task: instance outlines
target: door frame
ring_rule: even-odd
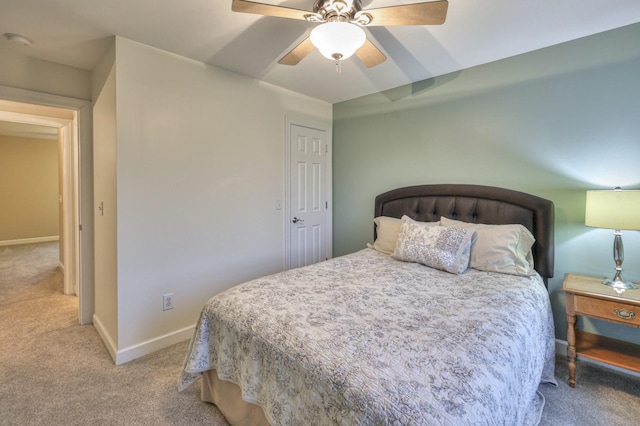
[[[294,125],[324,131],[326,136],[327,149],[325,161],[326,170],[325,175],[326,198],[328,205],[326,212],[326,226],[325,231],[326,251],[325,258],[332,258],[332,238],[333,234],[332,221],[332,213],[333,209],[332,196],[332,124],[328,122],[296,114],[289,113],[285,115],[285,130],[286,134],[285,141],[285,181],[284,224],[285,233],[284,256],[284,270],[290,269],[291,261],[291,246],[290,242],[291,230],[289,225],[292,219],[290,211],[291,189],[291,174],[290,170],[292,139],[291,138],[291,126]]]
[[[78,296],[78,319],[80,324],[92,323],[94,310],[93,223],[92,118],[92,104],[88,101],[4,86],[0,86],[0,100],[21,103],[21,112],[11,112],[0,108],[0,116],[24,123],[52,126],[60,129],[62,143],[63,207],[63,245],[65,264],[65,293],[72,289]],[[47,107],[69,110],[74,117],[57,117],[52,113],[47,113]]]

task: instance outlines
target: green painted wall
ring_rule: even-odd
[[[334,105],[334,189],[334,256],[362,249],[372,239],[374,198],[377,194],[401,186],[440,183],[470,183],[504,187],[531,193],[552,200],[556,209],[556,244],[555,277],[550,280],[549,288],[556,321],[557,338],[566,339],[566,321],[564,311],[564,295],[559,291],[564,273],[571,272],[599,275],[613,275],[612,231],[588,228],[584,224],[585,190],[618,186],[628,189],[640,189],[640,27],[640,23],[630,26],[357,99]],[[628,231],[623,236],[626,257],[624,265],[626,278],[640,281],[640,232]],[[590,331],[640,343],[640,330],[589,320],[579,320],[579,326]]]

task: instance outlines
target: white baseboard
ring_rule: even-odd
[[[193,336],[195,329],[195,324],[184,328],[132,346],[117,351],[115,358],[116,365],[120,365],[138,358],[147,355],[175,344],[189,339]]]
[[[607,364],[587,358],[581,357],[578,355],[577,359],[581,361],[593,364],[598,366],[625,374],[640,378],[640,373]],[[556,354],[559,354],[567,358],[567,349],[568,345],[567,341],[556,339]]]
[[[107,331],[105,329],[99,318],[94,313],[93,320],[93,324],[96,329],[115,364],[120,365],[133,360],[152,353],[183,341],[190,339],[193,335],[195,328],[195,324],[184,328],[132,346],[119,350]]]
[[[114,362],[116,361],[116,354],[117,348],[115,344],[106,330],[104,326],[97,315],[94,312],[93,319],[93,324],[104,344]]]
[[[8,240],[0,241],[0,246],[18,245],[25,244],[37,243],[55,241],[59,241],[59,236],[50,236],[46,237],[39,237],[22,239]]]

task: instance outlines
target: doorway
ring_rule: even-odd
[[[331,125],[306,118],[288,115],[286,119],[286,145],[285,149],[286,189],[285,238],[285,269],[296,268],[329,259],[332,255],[332,194]]]
[[[66,294],[76,294],[78,298],[78,319],[80,324],[87,324],[92,322],[94,306],[93,295],[93,255],[92,180],[91,117],[90,103],[86,101],[0,86],[0,120],[18,123],[54,127],[58,129],[61,141],[62,209],[61,249],[64,262],[64,288]]]

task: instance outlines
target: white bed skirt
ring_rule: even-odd
[[[202,372],[201,400],[215,404],[231,425],[256,426],[270,426],[262,410],[258,405],[247,402],[242,398],[240,387],[231,382],[220,380],[215,369]]]

